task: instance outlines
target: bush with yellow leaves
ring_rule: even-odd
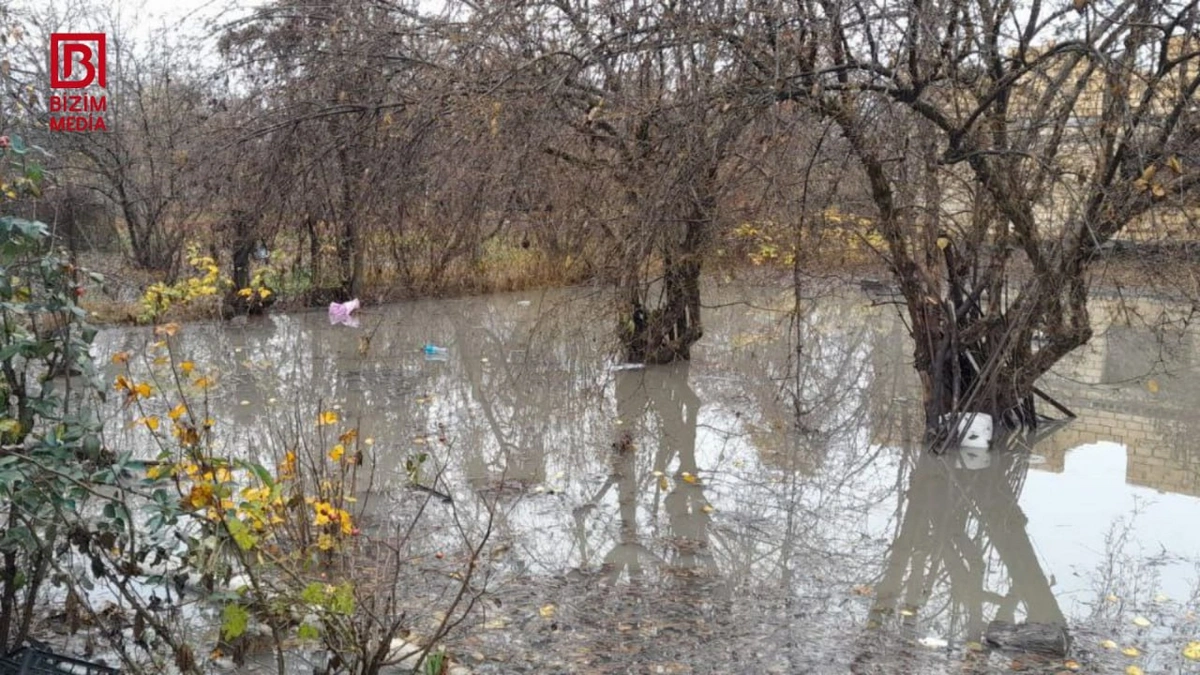
[[[200,254],[197,247],[191,246],[188,252],[187,261],[196,273],[171,284],[157,282],[149,286],[143,294],[140,304],[139,322],[156,322],[167,314],[172,308],[184,306],[193,306],[215,299],[219,301],[222,291],[230,287],[232,282],[221,276],[217,262],[211,256]]]
[[[156,339],[143,354],[119,353],[112,358],[119,371],[112,385],[131,414],[131,423],[149,435],[158,452],[136,487],[144,498],[142,535],[120,541],[106,565],[133,570],[158,550],[171,551],[172,540],[183,543],[166,557],[178,561],[142,574],[145,583],[179,593],[187,587],[221,608],[220,642],[210,656],[242,658],[254,631],[270,636],[267,642],[280,656],[297,641],[319,641],[345,667],[343,672],[368,673],[397,656],[385,648],[404,626],[404,610],[389,589],[408,560],[397,545],[390,549],[383,576],[364,574],[363,569],[380,570],[379,549],[363,550],[359,501],[363,485],[372,483],[371,440],[362,438],[357,427],[336,410],[317,405],[306,433],[267,453],[274,459],[268,465],[218,452],[217,422],[211,415],[211,397],[220,384],[219,373],[199,366],[179,353],[181,326],[170,322],[154,328]],[[463,596],[442,612],[447,619],[421,650],[421,657],[445,634]],[[204,669],[185,643],[176,647],[175,666]],[[469,583],[473,564],[470,560],[461,575],[464,586]]]
[[[871,219],[842,212],[835,207],[830,207],[813,220],[799,225],[778,223],[773,221],[743,222],[731,230],[728,238],[732,246],[756,266],[793,266],[801,256],[844,264],[861,264],[871,262],[885,243],[882,236],[875,230]]]

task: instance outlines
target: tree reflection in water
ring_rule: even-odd
[[[1054,431],[1059,423],[1051,423],[1037,432],[1014,432],[997,439],[990,451],[953,447],[940,456],[917,448],[907,454],[911,470],[904,496],[904,512],[889,551],[882,575],[874,589],[875,598],[867,624],[868,630],[882,635],[882,640],[865,640],[854,662],[854,673],[886,672],[912,653],[895,645],[895,653],[888,654],[888,642],[898,637],[905,645],[922,638],[946,639],[952,649],[971,642],[982,645],[989,620],[1066,626],[1065,619],[1026,530],[1028,520],[1018,502],[1029,469],[1028,449]],[[872,669],[873,662],[882,657],[886,670]],[[982,667],[984,659],[967,656],[973,665]]]

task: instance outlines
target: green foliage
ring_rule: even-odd
[[[129,511],[107,502],[97,515],[85,517],[85,505],[107,486],[114,486],[129,457],[103,452],[100,440],[100,423],[95,411],[103,390],[89,350],[97,331],[86,323],[86,313],[76,302],[87,279],[97,280],[54,250],[50,232],[44,224],[0,213],[0,442],[0,503],[5,504],[5,532],[0,544],[4,559],[0,575],[0,594],[18,599],[22,606],[33,607],[48,573],[47,558],[56,552],[67,531],[120,533],[129,523]],[[44,172],[31,158],[38,150],[13,137],[0,165],[0,208],[23,195],[39,195]],[[21,607],[8,605],[0,621],[9,631],[0,637],[0,649],[10,647],[24,638],[28,626],[14,620]],[[103,563],[95,563],[92,571],[104,573]]]
[[[248,626],[250,615],[248,611],[240,605],[235,603],[230,603],[225,606],[222,612],[222,620],[221,629],[222,635],[225,640],[232,640],[237,638],[244,634]]]

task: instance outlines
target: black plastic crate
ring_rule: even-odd
[[[28,645],[19,649],[0,659],[0,675],[120,675],[120,670],[115,668],[53,653],[49,646],[34,640],[29,640]]]

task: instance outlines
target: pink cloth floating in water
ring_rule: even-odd
[[[331,325],[337,325],[341,324],[353,327],[358,327],[359,323],[358,318],[352,314],[361,307],[359,299],[353,299],[345,303],[330,303],[329,310],[329,318]]]

